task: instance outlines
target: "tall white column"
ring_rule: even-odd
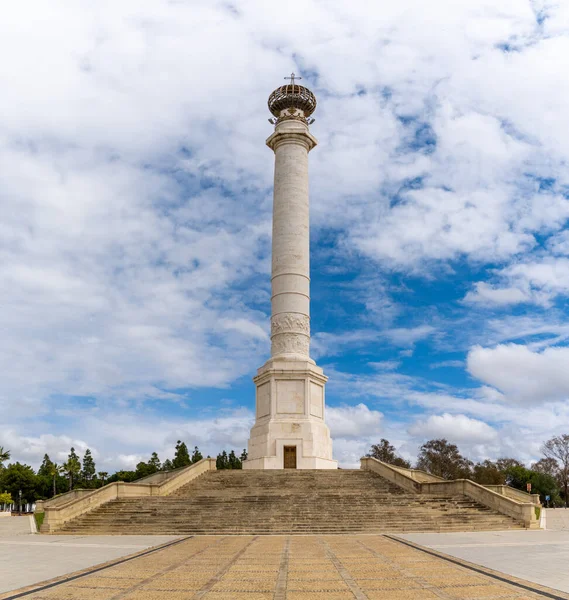
[[[275,130],[266,143],[275,153],[272,256],[271,337],[271,358],[259,369],[254,381],[256,385],[256,421],[251,431],[248,447],[248,459],[242,466],[246,469],[281,469],[285,467],[285,452],[288,458],[286,465],[290,465],[291,450],[295,458],[296,469],[337,469],[337,462],[332,459],[332,444],[328,428],[324,422],[325,402],[324,389],[327,378],[309,355],[310,339],[310,263],[308,154],[318,142],[309,132],[309,118],[316,105],[316,100],[309,90],[294,83],[294,75],[291,84],[277,89],[269,99],[269,107],[274,116]]]
[[[299,120],[284,120],[276,125],[275,131],[266,142],[275,154],[272,255],[272,280],[271,355],[293,360],[298,358],[305,361],[309,355],[310,325],[309,189],[308,172],[308,152],[317,145],[316,139],[309,133],[308,126]]]

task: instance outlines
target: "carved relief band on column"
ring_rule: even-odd
[[[271,337],[283,333],[299,333],[308,336],[310,335],[310,318],[306,315],[295,313],[281,313],[271,317]]]
[[[285,334],[276,335],[272,340],[271,355],[276,356],[282,354],[299,354],[309,356],[309,337],[304,334],[287,333]]]

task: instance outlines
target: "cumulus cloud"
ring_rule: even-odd
[[[509,401],[516,403],[540,403],[565,400],[569,397],[569,373],[567,369],[569,358],[569,347],[551,347],[539,352],[534,352],[524,345],[518,344],[502,344],[492,348],[474,347],[469,353],[467,359],[467,367],[471,375],[501,391]]]
[[[379,433],[383,416],[379,411],[371,410],[363,403],[353,406],[328,407],[326,413],[326,421],[330,428],[332,437],[335,438],[358,439],[365,438]]]
[[[506,305],[524,303],[530,303],[549,306],[554,298],[560,295],[567,296],[569,292],[569,259],[563,258],[547,257],[539,261],[530,261],[511,265],[503,269],[496,274],[498,279],[504,282],[503,284],[491,285],[484,282],[476,282],[474,291],[469,291],[465,298],[465,302],[472,303],[495,305]]]
[[[467,417],[466,415],[460,414],[452,415],[448,413],[440,415],[432,415],[425,420],[414,424],[408,429],[411,435],[422,439],[445,438],[454,443],[481,443],[494,441],[498,435],[495,429],[482,421]]]

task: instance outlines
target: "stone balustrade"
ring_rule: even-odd
[[[507,485],[484,485],[484,487],[502,495],[511,498],[520,502],[531,502],[539,507],[541,505],[540,494],[530,494],[521,490],[516,489],[511,487]]]
[[[505,495],[503,495],[467,479],[461,479],[448,481],[444,480],[421,482],[415,479],[409,474],[405,473],[406,469],[390,465],[373,458],[361,458],[361,468],[371,470],[388,480],[409,491],[426,494],[451,496],[456,495],[464,495],[481,504],[524,523],[525,528],[536,529],[540,526],[535,512],[536,505],[528,499],[524,502]]]
[[[63,524],[92,510],[108,502],[121,498],[130,498],[152,496],[166,496],[208,471],[216,469],[216,459],[207,458],[185,468],[170,472],[171,476],[161,483],[135,482],[131,483],[119,482],[114,482],[96,490],[75,490],[68,494],[63,494],[55,499],[58,500],[52,504],[51,501],[44,503],[44,519],[41,529],[41,533],[52,533],[61,528]],[[67,495],[67,501],[60,500]],[[81,492],[76,495],[72,492]]]

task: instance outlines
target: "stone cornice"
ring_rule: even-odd
[[[304,131],[296,129],[294,130],[281,130],[277,129],[266,141],[266,144],[274,151],[280,146],[286,144],[299,144],[304,146],[309,153],[317,144],[317,140],[307,129]]]

